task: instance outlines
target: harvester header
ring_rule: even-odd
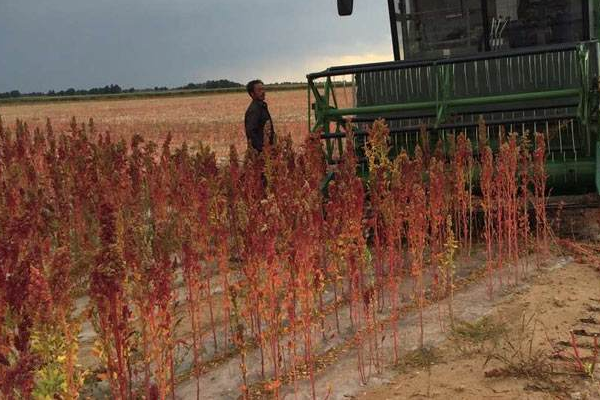
[[[484,120],[492,148],[498,148],[504,132],[543,133],[546,139],[549,180],[553,193],[595,193],[600,187],[600,174],[598,125],[600,0],[388,0],[394,61],[334,67],[308,75],[310,104],[309,117],[312,129],[322,131],[329,162],[335,163],[342,153],[347,121],[351,120],[357,149],[364,145],[367,128],[375,119],[384,118],[390,126],[392,157],[403,149],[412,151],[425,133],[432,146],[453,134],[466,133],[477,154],[479,131]],[[353,0],[338,0],[339,15],[352,15]]]

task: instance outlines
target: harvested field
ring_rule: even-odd
[[[200,141],[212,148],[219,158],[227,157],[230,144],[235,144],[240,152],[246,151],[246,140],[243,128],[244,114],[250,99],[246,93],[231,93],[206,96],[124,100],[109,100],[77,102],[0,105],[0,115],[6,123],[12,124],[17,119],[22,119],[32,127],[44,127],[48,117],[57,131],[68,129],[73,116],[79,122],[86,122],[93,117],[98,132],[109,132],[116,138],[122,137],[127,140],[137,133],[141,134],[148,140],[162,142],[168,133],[173,134],[173,144],[179,145],[186,140],[191,147]],[[307,94],[305,90],[267,92],[267,98],[278,135],[292,135],[294,142],[299,143],[307,130]]]

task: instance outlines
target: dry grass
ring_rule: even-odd
[[[537,320],[534,314],[530,316],[523,314],[517,327],[510,334],[508,331],[504,333],[489,352],[487,356],[486,364],[492,360],[499,362],[501,366],[485,372],[485,377],[518,377],[530,379],[547,380],[553,372],[553,366],[548,357],[549,354],[548,349],[542,347],[534,346],[536,335],[540,334]]]
[[[488,316],[486,316],[473,322],[463,321],[458,321],[450,336],[455,348],[462,354],[467,356],[476,353],[485,352],[485,347],[498,342],[499,338],[506,333],[506,329],[502,324]]]

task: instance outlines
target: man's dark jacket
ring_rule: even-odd
[[[265,130],[265,125],[269,125],[270,129],[269,136],[269,143],[273,144],[275,134],[272,121],[267,105],[264,101],[257,100],[253,100],[246,111],[245,118],[245,125],[246,135],[250,145],[259,152],[262,152]]]

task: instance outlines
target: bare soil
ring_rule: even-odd
[[[499,302],[484,320],[478,323],[463,325],[471,329],[450,335],[448,340],[427,354],[409,357],[403,365],[398,366],[399,373],[379,387],[362,390],[356,397],[360,399],[414,399],[439,398],[481,399],[485,398],[504,399],[552,399],[556,398],[589,399],[600,399],[600,374],[596,371],[593,378],[578,371],[571,342],[570,332],[574,331],[580,357],[593,357],[593,339],[586,335],[600,332],[600,275],[595,266],[578,264],[572,261],[537,273],[522,287]],[[510,362],[489,357],[510,358],[517,346],[525,346],[523,357],[517,357]],[[520,364],[524,367],[531,367],[530,374],[520,370],[513,364]]]

